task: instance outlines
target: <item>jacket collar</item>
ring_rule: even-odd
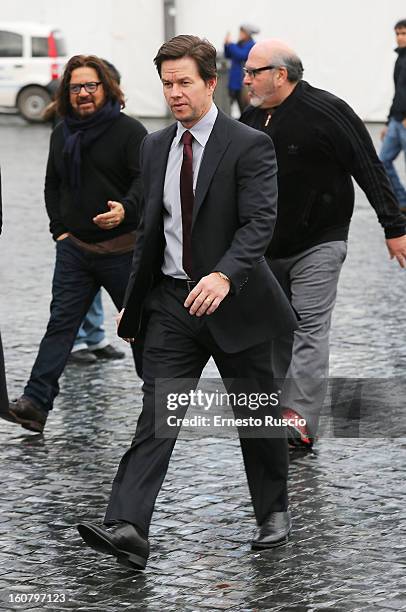
[[[193,214],[192,228],[219,163],[230,143],[229,126],[233,120],[226,116],[223,112],[219,110],[211,133],[205,147],[200,167],[196,187]],[[154,156],[152,162],[152,169],[151,174],[152,180],[150,186],[152,191],[152,195],[161,208],[162,203],[164,182],[169,151],[177,130],[177,124],[175,123],[159,132],[156,136],[156,141],[154,144]]]

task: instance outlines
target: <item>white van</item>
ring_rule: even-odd
[[[52,26],[43,24],[23,22],[8,23],[0,22],[0,107],[11,108],[16,108],[25,119],[31,122],[42,122],[42,114],[49,101],[54,90],[53,83],[60,78],[64,65],[67,60],[64,40],[59,30]]]

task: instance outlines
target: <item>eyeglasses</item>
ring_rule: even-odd
[[[98,82],[87,82],[83,84],[70,84],[69,87],[69,92],[73,94],[78,94],[80,93],[82,88],[84,88],[87,93],[94,93],[97,91],[98,87],[102,82],[100,81]]]
[[[255,78],[259,73],[267,70],[271,70],[279,67],[280,66],[278,66],[270,65],[257,68],[248,68],[244,67],[243,70],[244,76],[248,76],[251,78]]]

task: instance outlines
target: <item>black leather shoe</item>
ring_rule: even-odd
[[[79,532],[83,540],[91,547],[99,552],[112,555],[116,558],[118,563],[134,569],[142,570],[145,569],[149,553],[149,545],[148,540],[141,536],[133,524],[125,522],[119,522],[111,526],[99,526],[89,523],[82,523],[77,526]]]
[[[9,403],[9,408],[8,413],[1,413],[0,416],[5,419],[15,423],[21,424],[23,428],[39,433],[43,433],[47,418],[47,412],[38,408],[27,396],[22,396],[19,398]]]
[[[91,353],[96,356],[97,359],[109,359],[113,360],[117,359],[121,359],[125,357],[125,353],[116,349],[112,345],[108,344],[108,345],[100,349],[91,350]]]
[[[87,365],[96,363],[97,359],[95,355],[88,349],[80,349],[76,351],[71,352],[69,358],[68,363],[79,365]]]
[[[264,522],[258,527],[252,542],[252,550],[260,550],[280,546],[287,543],[291,528],[291,522],[290,511],[284,512],[272,512]]]

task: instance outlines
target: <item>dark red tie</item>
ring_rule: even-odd
[[[189,131],[185,131],[182,137],[183,147],[183,158],[180,175],[180,191],[182,219],[183,255],[182,264],[183,262],[183,268],[190,278],[193,279],[192,268],[192,258],[191,235],[193,208],[194,201],[193,184],[193,157],[192,146],[193,136]]]

